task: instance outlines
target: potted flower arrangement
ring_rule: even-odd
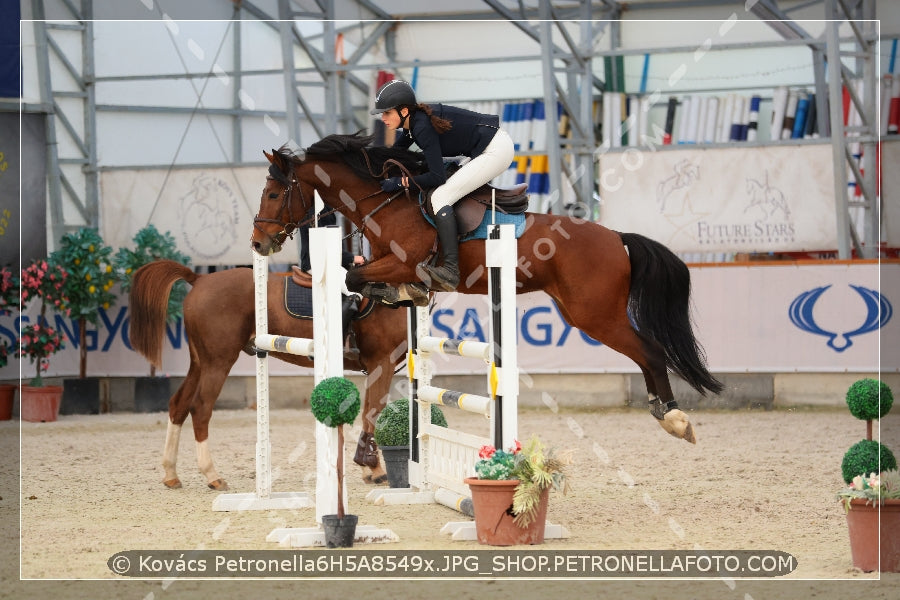
[[[838,497],[845,508],[851,545],[851,553],[854,566],[864,571],[874,571],[880,567],[882,572],[900,572],[900,478],[898,478],[896,458],[888,448],[872,438],[872,422],[886,415],[892,406],[893,398],[890,388],[882,382],[874,379],[862,379],[851,385],[845,397],[848,407],[855,418],[867,421],[867,437],[854,445],[845,453],[841,466],[843,479],[847,486],[838,492]],[[880,519],[880,543],[879,538],[879,515]]]
[[[410,406],[408,398],[402,398],[388,403],[376,419],[374,430],[374,439],[381,451],[390,487],[395,488],[409,488],[408,465],[410,454]],[[443,427],[449,426],[439,406],[431,403],[431,423]]]
[[[0,315],[11,315],[14,307],[18,311],[19,301],[19,284],[17,279],[9,268],[4,267],[0,269]],[[17,386],[13,384],[0,384],[0,420],[11,420],[15,394]],[[0,368],[7,366],[13,346],[5,339],[0,339]]]
[[[537,437],[533,437],[524,447],[517,440],[514,447],[501,451],[491,446],[483,446],[479,452],[480,460],[475,463],[476,477],[465,478],[465,483],[470,487],[475,515],[476,532],[479,543],[499,546],[543,543],[549,492],[551,488],[566,493],[568,489],[565,468],[572,463],[571,452],[556,453],[553,449],[547,449]]]
[[[344,484],[343,477],[343,449],[344,445],[343,424],[352,424],[361,409],[359,389],[348,379],[341,377],[330,377],[317,384],[311,393],[310,404],[313,415],[320,423],[337,429],[338,449],[336,461],[337,507],[337,514],[321,515],[327,548],[353,547],[358,516],[345,514],[343,493]]]
[[[68,275],[63,288],[69,300],[70,313],[77,323],[79,355],[79,376],[78,380],[68,379],[64,381],[64,392],[61,410],[62,414],[99,413],[99,378],[87,378],[87,324],[98,325],[100,308],[109,309],[118,299],[110,290],[117,280],[111,263],[112,249],[104,243],[97,230],[92,228],[84,228],[61,237],[59,249],[51,254],[52,261],[65,267]]]
[[[19,283],[13,271],[8,267],[2,267],[0,270],[0,315],[7,315],[19,309]]]
[[[186,265],[190,265],[190,257],[178,251],[174,237],[169,232],[161,233],[151,224],[138,231],[133,240],[135,245],[134,249],[120,248],[114,258],[113,263],[124,292],[130,292],[134,273],[143,266],[158,260],[170,260]],[[156,377],[156,366],[151,363],[149,377],[139,377],[134,379],[134,389],[135,409],[139,412],[154,412],[166,410],[170,394],[168,378]],[[167,310],[167,323],[173,323],[182,317],[182,304],[187,291],[187,283],[178,280],[174,285],[169,295]]]
[[[33,262],[22,271],[20,283],[21,289],[21,301],[23,309],[35,298],[40,299],[41,309],[36,321],[22,328],[17,343],[17,356],[28,357],[36,369],[35,376],[29,384],[21,387],[21,400],[20,415],[22,420],[36,422],[55,421],[58,413],[63,389],[59,386],[45,386],[41,374],[49,369],[49,356],[64,348],[62,337],[46,320],[48,306],[57,312],[69,315],[68,302],[64,287],[68,275],[64,268],[57,264],[43,260]]]

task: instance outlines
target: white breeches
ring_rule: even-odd
[[[431,200],[435,214],[442,208],[453,204],[464,196],[506,171],[509,167],[514,157],[514,145],[508,133],[499,128],[483,153],[462,165],[444,184],[434,189]]]

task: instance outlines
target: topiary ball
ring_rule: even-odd
[[[402,398],[391,402],[382,410],[375,422],[374,437],[376,444],[386,447],[399,446],[407,446],[409,442],[409,398]],[[432,424],[444,427],[448,426],[445,416],[438,405],[431,404],[431,420]]]
[[[897,469],[897,461],[891,451],[885,446],[874,440],[862,440],[850,448],[845,454],[841,465],[843,480],[848,484],[857,476]],[[879,451],[880,453],[880,465],[879,462]]]
[[[886,384],[876,379],[868,378],[856,381],[849,388],[846,395],[846,402],[851,413],[855,417],[862,420],[878,420],[890,411],[893,401],[892,392]]]
[[[323,380],[313,388],[310,400],[311,409],[314,416],[318,421],[329,427],[337,427],[344,424],[349,424],[353,422],[360,411],[360,394],[358,388],[348,379],[341,377],[332,377]]]

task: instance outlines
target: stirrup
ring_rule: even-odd
[[[440,291],[451,292],[456,290],[460,281],[458,266],[455,271],[445,264],[437,267],[423,262],[416,266],[416,273],[429,289]]]

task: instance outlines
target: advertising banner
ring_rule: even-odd
[[[115,248],[131,246],[134,234],[151,223],[161,232],[170,232],[175,238],[179,250],[189,255],[193,265],[249,265],[249,234],[253,229],[253,219],[259,209],[260,195],[265,183],[266,169],[262,167],[242,167],[181,170],[117,170],[103,172],[100,177],[102,214],[116,215],[116,219],[104,219],[101,234],[106,243]]]
[[[639,232],[661,242],[677,253],[801,251],[837,248],[833,186],[831,145],[812,145],[740,148],[688,149],[655,152],[633,149],[620,153],[608,153],[600,156],[598,177],[601,199],[600,223],[611,229],[627,232]]]
[[[704,347],[712,372],[851,372],[900,372],[900,325],[893,311],[900,301],[900,262],[880,265],[873,263],[837,263],[692,268],[692,310],[697,338]],[[638,373],[635,363],[566,324],[552,300],[541,292],[517,296],[517,321],[520,369],[528,373]],[[149,365],[131,349],[128,341],[129,313],[126,299],[122,297],[118,304],[100,312],[100,326],[88,328],[88,370],[91,375],[133,376],[149,374]],[[432,313],[432,335],[488,341],[488,299],[483,296],[439,294]],[[76,325],[71,319],[53,315],[50,322],[63,332],[67,349],[51,357],[49,375],[71,376],[78,373],[78,338]],[[184,375],[190,363],[183,323],[179,321],[167,328],[161,374]],[[434,356],[437,374],[483,374],[486,366],[479,360]],[[0,338],[12,343],[16,330],[36,318],[36,306],[23,315],[0,316]],[[302,369],[272,359],[269,366],[273,375],[312,374],[310,369]],[[242,353],[231,374],[250,376],[255,374],[254,358]],[[0,371],[0,379],[15,379],[19,374],[16,360]],[[22,364],[24,377],[33,377],[34,365]]]

